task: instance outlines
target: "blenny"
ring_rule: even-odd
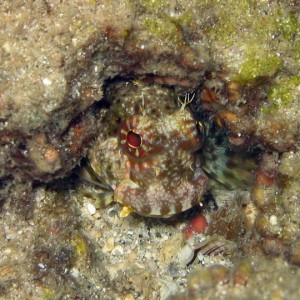
[[[144,216],[168,217],[186,210],[200,203],[208,187],[208,178],[206,172],[211,173],[217,172],[216,176],[220,178],[230,168],[221,164],[222,171],[212,170],[215,165],[203,163],[206,171],[200,165],[199,152],[202,148],[202,157],[210,159],[213,154],[228,146],[216,132],[214,137],[209,137],[212,126],[204,127],[200,121],[195,119],[190,111],[185,106],[191,99],[187,96],[185,100],[179,100],[174,89],[156,84],[142,81],[124,81],[111,84],[106,93],[106,98],[109,103],[109,107],[100,111],[99,120],[103,125],[102,129],[93,146],[89,151],[87,157],[87,164],[82,171],[85,178],[94,183],[104,190],[106,199],[108,194],[112,201],[120,202],[123,207],[121,215],[125,216],[132,211]],[[224,161],[224,152],[218,161]],[[216,148],[212,147],[216,144]]]

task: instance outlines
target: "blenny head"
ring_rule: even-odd
[[[121,124],[118,137],[121,150],[128,159],[130,171],[130,178],[122,181],[115,191],[115,201],[120,202],[126,209],[126,211],[134,211],[142,215],[161,216],[170,216],[190,208],[201,201],[201,197],[206,188],[207,179],[204,173],[196,168],[194,164],[195,160],[195,152],[202,147],[202,140],[198,130],[198,123],[192,116],[189,111],[182,109],[176,109],[176,110],[161,117],[155,117],[144,115],[131,115]]]

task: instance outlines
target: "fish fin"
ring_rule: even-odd
[[[107,184],[102,182],[102,181],[90,165],[87,160],[84,160],[83,159],[81,168],[76,172],[79,177],[85,181],[90,183],[104,190],[110,191],[114,190]]]
[[[204,125],[206,126],[206,135],[205,144],[201,152],[202,162],[202,167],[209,177],[220,183],[228,189],[232,190],[235,189],[248,189],[254,184],[255,178],[255,171],[257,167],[258,160],[257,157],[257,153],[245,149],[240,146],[236,146],[230,143],[227,132],[223,129],[217,126],[217,125],[212,119]]]
[[[135,211],[131,208],[127,206],[123,206],[121,211],[119,212],[119,216],[122,218],[126,217],[133,212]]]

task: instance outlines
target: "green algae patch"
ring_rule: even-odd
[[[191,26],[191,24],[195,22],[192,15],[189,11],[187,11],[177,16],[171,16],[170,19],[180,26],[184,27],[187,26]]]
[[[279,2],[271,7],[269,1],[243,0],[234,1],[232,0],[214,0],[210,2],[215,4],[216,23],[211,32],[212,38],[230,45],[241,42],[249,43],[249,41],[258,45],[266,44],[265,45],[276,43],[277,42],[273,39],[281,33],[283,39],[292,40],[299,31],[299,21],[295,12],[287,12],[284,4]]]
[[[160,9],[168,4],[168,1],[162,0],[140,0],[140,4],[145,8],[150,11],[156,11]]]
[[[300,77],[296,76],[293,76],[288,79],[282,80],[271,90],[268,96],[269,101],[278,106],[285,106],[289,105],[295,101],[296,96],[300,89]]]
[[[181,34],[177,27],[174,23],[167,19],[157,18],[153,16],[153,18],[145,18],[143,24],[149,34],[154,38],[158,40],[158,42],[170,43],[174,45],[182,44],[182,39]]]
[[[44,287],[43,292],[44,299],[50,299],[48,300],[54,299],[55,294],[54,291],[49,290],[51,289],[45,288]]]
[[[294,103],[295,99],[299,96],[300,90],[300,76],[293,76],[289,78],[281,78],[271,89],[268,94],[269,105],[262,107],[261,110],[264,113],[271,114]]]
[[[287,16],[280,18],[278,26],[284,38],[288,40],[293,40],[294,36],[299,32],[300,24],[297,19],[297,17],[295,13],[289,13]]]
[[[243,85],[250,85],[255,83],[260,80],[273,77],[281,67],[283,64],[282,59],[276,55],[272,53],[268,53],[267,51],[263,51],[258,49],[253,49],[247,52],[246,58],[242,63],[238,72],[238,73],[233,76],[233,81]]]
[[[288,53],[293,60],[297,60],[299,49],[297,45],[296,37],[299,32],[299,21],[295,12],[288,11],[286,5],[281,2],[274,2],[271,6],[269,1],[261,1],[247,0],[231,1],[216,0],[211,2],[215,4],[214,11],[214,24],[208,32],[211,41],[211,45],[215,48],[214,57],[218,60],[222,60],[224,68],[228,70],[230,78],[241,85],[251,86],[255,86],[266,80],[272,80],[278,71],[282,69],[283,63],[286,58],[282,53]]]
[[[80,234],[76,234],[72,237],[71,241],[71,245],[75,248],[75,250],[77,257],[79,257],[86,256],[88,252],[88,245],[86,239],[79,235]]]
[[[299,40],[295,42],[294,45],[293,49],[291,49],[291,55],[292,57],[299,66],[300,64],[300,40]]]
[[[238,43],[244,43],[248,44],[250,39],[252,43],[262,43],[269,39],[278,29],[278,24],[277,19],[280,14],[281,10],[276,11],[271,11],[267,3],[257,3],[257,1],[249,0],[244,0],[234,1],[230,0],[224,1],[216,0],[216,23],[211,32],[212,38],[218,41],[221,41],[228,45],[232,45]],[[268,10],[268,14],[264,13]]]

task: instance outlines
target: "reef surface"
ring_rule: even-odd
[[[63,1],[4,1],[0,5],[0,200],[1,206],[0,295],[6,299],[144,299],[244,299],[261,298],[296,299],[299,294],[300,239],[299,232],[300,199],[299,194],[300,65],[299,14],[300,9],[298,1],[249,0],[177,1],[152,0],[102,1],[89,0]],[[230,141],[241,148],[258,148],[260,155],[255,184],[247,190],[235,189],[229,191],[220,185],[213,189],[214,206],[208,200],[205,206],[167,220],[160,220],[131,215],[126,218],[119,218],[120,207],[116,204],[99,208],[91,196],[95,189],[78,181],[72,173],[101,131],[103,124],[98,121],[105,90],[115,78],[127,80],[150,79],[156,84],[172,87],[179,94],[198,92],[192,104],[194,111],[204,111],[214,116],[218,124],[227,131]],[[187,234],[185,228],[199,213],[206,218],[208,225]]]

